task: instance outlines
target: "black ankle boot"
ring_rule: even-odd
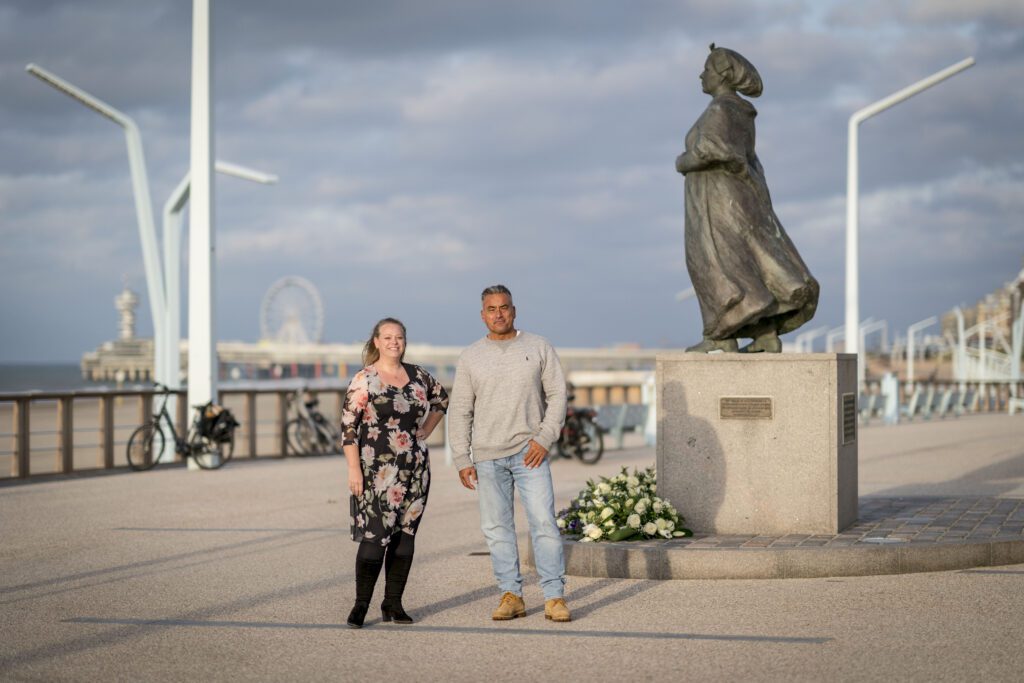
[[[362,628],[369,606],[369,602],[356,601],[347,619],[347,623],[350,628]]]
[[[383,563],[379,560],[365,560],[357,558],[355,575],[356,581],[356,599],[347,621],[348,625],[352,628],[362,628],[370,603],[375,585]]]
[[[386,565],[384,599],[381,605],[382,617],[382,622],[393,622],[397,624],[411,624],[415,621],[404,611],[402,604],[402,599],[412,563],[412,555],[395,555],[388,556]]]
[[[394,600],[390,601],[386,600],[381,604],[382,618],[382,622],[392,622],[398,624],[411,624],[415,622],[404,610],[400,601]]]

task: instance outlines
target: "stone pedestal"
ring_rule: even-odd
[[[669,499],[696,532],[720,534],[836,534],[857,519],[857,370],[855,354],[706,354],[678,353],[657,356],[657,462],[659,495]]]

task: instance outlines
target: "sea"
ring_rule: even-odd
[[[74,363],[53,363],[41,364],[19,363],[0,363],[0,393],[35,391],[56,392],[82,390],[153,388],[151,383],[126,383],[119,387],[113,382],[96,382],[85,379],[78,365]],[[299,387],[316,388],[335,388],[339,380],[325,378],[317,379],[296,377],[282,379],[240,380],[220,379],[217,386],[225,388],[282,388],[291,389]]]
[[[113,388],[112,383],[91,382],[83,378],[79,365],[74,363],[28,364],[30,363],[0,363],[0,392],[47,391],[62,391],[88,389]]]

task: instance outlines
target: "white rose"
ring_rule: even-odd
[[[641,517],[637,514],[631,514],[627,519],[627,525],[631,528],[635,529],[639,529],[641,522]]]
[[[555,521],[559,529],[563,529],[566,527],[566,523],[564,519],[563,518],[559,518]]]
[[[605,482],[603,482],[598,485],[597,490],[602,494],[607,494],[611,492],[611,486]]]
[[[644,500],[639,500],[641,501],[637,502],[634,508],[635,512],[642,515],[647,510]]]
[[[634,476],[629,476],[626,481],[629,487],[637,487],[640,483],[638,478]]]
[[[594,540],[600,539],[603,534],[603,530],[599,526],[591,524],[586,527],[585,534],[586,536]]]
[[[667,520],[666,523],[665,528],[669,531],[673,531],[675,527],[674,522],[670,520]]]
[[[650,486],[650,489],[652,493],[656,492],[657,491],[657,487],[656,484],[652,483]]]
[[[632,488],[628,488],[627,492],[630,497],[633,498],[637,497],[639,492],[637,488],[630,487]]]
[[[662,518],[658,518],[656,521],[656,525],[659,531],[666,529],[667,524],[666,520]]]
[[[614,520],[609,520],[604,523],[605,527],[611,530],[614,530],[616,526]]]
[[[625,501],[624,505],[627,509],[631,507],[635,504],[635,500],[631,497]]]
[[[657,533],[658,529],[655,523],[649,522],[643,526],[643,532],[651,537]]]
[[[655,500],[652,506],[654,513],[661,513],[664,507],[661,501]]]
[[[611,507],[607,507],[602,510],[600,517],[602,520],[606,520],[614,515],[615,511]]]

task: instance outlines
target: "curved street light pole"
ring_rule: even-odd
[[[30,62],[26,67],[27,72],[76,100],[122,127],[125,133],[137,220],[141,243],[144,269],[154,331],[154,350],[155,360],[163,356],[164,331],[163,325],[166,302],[158,248],[142,143],[139,130],[133,119],[117,109],[41,67]]]
[[[867,106],[854,113],[849,119],[848,128],[847,208],[846,225],[846,273],[845,316],[846,330],[856,329],[859,316],[859,288],[858,271],[859,265],[858,242],[858,130],[861,122],[958,73],[975,64],[974,57],[969,57]],[[858,335],[846,335],[845,347],[846,353],[859,353]],[[858,381],[863,382],[864,367],[858,358]]]
[[[914,373],[915,337],[917,332],[938,322],[937,316],[932,316],[909,326],[907,330],[907,369],[906,384],[909,390],[913,391]]]
[[[174,389],[180,388],[180,373],[181,369],[179,348],[181,311],[180,292],[180,262],[182,223],[181,214],[190,196],[190,174],[186,173],[165,203],[163,209],[163,263],[166,303],[166,314],[164,328],[166,342],[164,346],[166,350],[165,358],[157,361],[161,369],[161,382]],[[265,173],[236,164],[218,160],[214,163],[216,172],[263,184],[274,184],[279,179],[276,175]]]
[[[163,257],[164,287],[166,299],[164,327],[163,357],[154,356],[154,370],[158,381],[173,389],[181,389],[181,360],[180,356],[181,304],[180,292],[182,224],[182,212],[188,201],[190,193],[190,173],[186,173],[165,203],[163,209]],[[264,184],[277,183],[278,177],[239,165],[217,160],[214,165],[216,172]],[[176,415],[177,397],[171,394],[166,405],[171,415]],[[161,454],[161,459],[167,455]]]

